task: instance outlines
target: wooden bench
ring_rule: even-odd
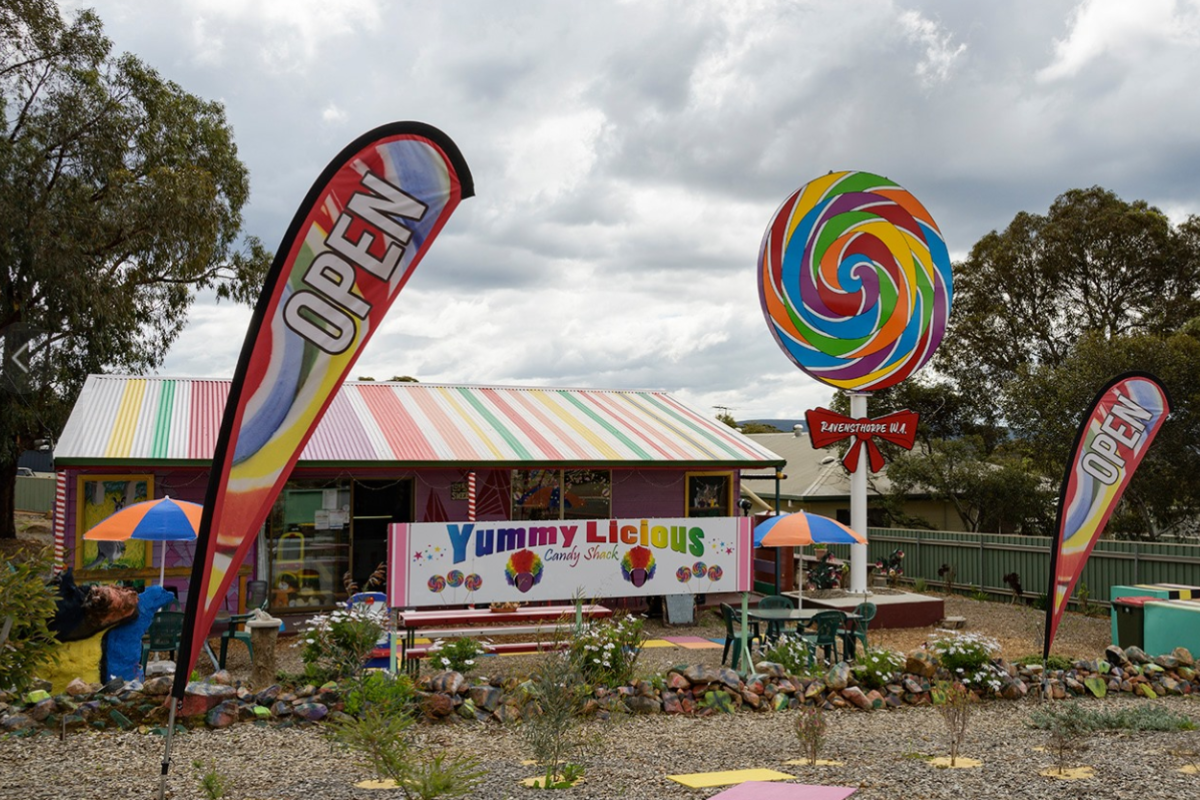
[[[569,649],[571,641],[559,640],[544,640],[542,641],[516,642],[499,643],[490,645],[486,648],[486,653],[495,655],[558,651]],[[417,645],[406,649],[404,658],[413,660],[435,656],[437,651],[433,649],[434,645]]]
[[[416,645],[416,636],[444,641],[454,638],[533,635],[540,638],[535,641],[509,642],[491,645],[487,651],[491,653],[510,653],[537,652],[568,647],[576,613],[586,620],[609,617],[613,612],[604,606],[590,604],[579,607],[562,605],[523,607],[511,611],[493,612],[483,609],[449,609],[418,611],[403,611],[398,614],[402,647],[398,655],[410,672],[417,670],[418,659],[430,657],[435,645]],[[558,635],[557,631],[566,631],[566,635]]]

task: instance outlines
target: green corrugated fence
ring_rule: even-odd
[[[18,476],[16,480],[14,501],[15,509],[21,511],[43,513],[50,513],[53,508],[55,496],[55,479],[51,477],[40,477]]]
[[[933,590],[944,585],[937,571],[945,563],[955,570],[954,590],[961,591],[979,590],[1000,598],[1011,596],[1011,591],[1003,579],[1008,573],[1017,572],[1026,599],[1044,595],[1048,589],[1051,537],[1041,537],[871,528],[868,533],[870,563],[885,560],[896,548],[904,551],[903,576],[905,584],[922,577]],[[1074,593],[1078,600],[1080,588],[1086,584],[1090,602],[1107,604],[1110,586],[1151,583],[1169,583],[1200,586],[1200,545],[1168,544],[1103,540],[1096,544]],[[849,559],[849,546],[830,546],[836,558]]]

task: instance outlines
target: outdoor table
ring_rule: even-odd
[[[477,608],[417,610],[398,610],[397,615],[397,628],[403,630],[401,660],[408,648],[414,646],[417,634],[421,629],[450,627],[471,627],[470,633],[486,633],[489,625],[550,622],[564,618],[594,619],[611,617],[613,612],[610,608],[596,604],[554,605],[520,607],[514,610],[494,612],[487,608]]]
[[[796,622],[796,629],[798,633],[808,625],[816,614],[837,609],[818,608],[786,609],[775,608],[767,609],[760,609],[750,608],[747,613],[751,619],[777,623]],[[843,612],[846,623],[852,623],[861,619],[861,615],[851,612]],[[850,660],[854,655],[854,648],[852,643],[848,649]]]

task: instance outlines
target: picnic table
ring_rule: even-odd
[[[564,605],[531,606],[503,611],[493,611],[488,608],[476,608],[416,610],[401,610],[397,612],[397,628],[402,634],[401,658],[411,672],[416,666],[417,660],[429,654],[431,646],[416,646],[417,635],[432,639],[540,634],[544,631],[553,632],[565,618],[573,625],[576,619],[594,619],[611,617],[612,609],[598,604]],[[501,653],[533,652],[553,647],[556,643],[539,638],[533,641],[509,642],[492,645],[492,652]]]
[[[838,609],[816,608],[790,608],[750,608],[747,612],[749,618],[762,621],[779,623],[796,622],[797,632],[809,625],[816,614]],[[858,613],[840,611],[844,616],[848,631],[852,629],[854,624],[863,618]],[[849,659],[854,659],[855,649],[852,639],[848,637],[846,647]]]

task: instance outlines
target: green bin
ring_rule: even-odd
[[[1114,600],[1112,605],[1116,634],[1116,644],[1123,649],[1133,646],[1145,649],[1145,613],[1144,606],[1147,601],[1159,600],[1158,598],[1147,596],[1124,596]]]
[[[1176,584],[1159,583],[1155,584],[1111,585],[1109,597],[1110,603],[1115,602],[1118,598],[1130,596],[1146,596],[1166,600],[1200,598],[1200,587]],[[1119,618],[1114,606],[1111,623],[1113,643],[1120,642],[1117,627]]]

